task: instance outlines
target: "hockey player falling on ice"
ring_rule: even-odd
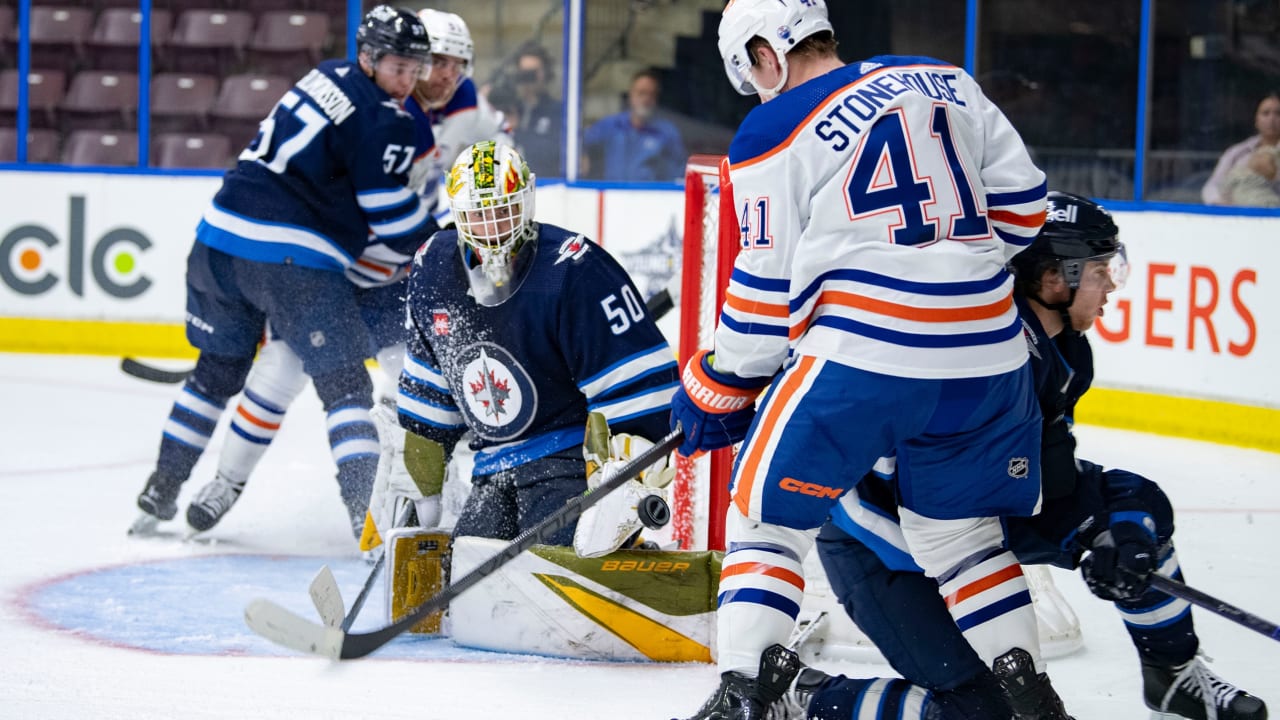
[[[1033,605],[1017,559],[1007,550],[999,516],[1032,514],[1039,508],[1040,419],[1006,262],[1032,241],[1044,218],[1045,183],[1013,127],[963,70],[934,59],[886,56],[843,65],[822,0],[737,0],[726,7],[719,28],[719,48],[730,80],[743,94],[759,93],[763,102],[741,124],[729,150],[730,172],[744,232],[713,348],[694,355],[672,400],[673,417],[685,430],[684,455],[745,441],[734,465],[719,602],[717,638],[722,684],[694,718],[763,718],[773,697],[756,680],[761,652],[791,633],[804,594],[802,560],[836,499],[856,484],[881,456],[897,452],[904,531],[917,561],[944,596],[964,597],[949,609],[986,667],[1011,672],[1061,708],[1043,671]],[[980,692],[951,700],[968,703],[971,718],[1009,712],[998,684],[989,682]],[[767,387],[757,415],[755,397]]]
[[[1168,718],[1235,720],[1262,720],[1268,716],[1263,702],[1215,676],[1196,655],[1199,645],[1188,602],[1146,589],[1151,571],[1181,579],[1182,574],[1172,542],[1174,521],[1171,503],[1156,483],[1125,469],[1108,469],[1076,457],[1072,426],[1075,406],[1093,378],[1093,355],[1085,334],[1128,272],[1124,248],[1110,214],[1097,204],[1078,195],[1050,192],[1046,224],[1031,247],[1014,258],[1015,296],[1029,347],[1037,394],[1043,415],[1042,473],[1045,500],[1040,515],[1007,519],[1011,547],[1023,563],[1047,563],[1070,569],[1079,567],[1095,595],[1115,602],[1139,656],[1145,705]],[[884,521],[895,513],[892,482],[871,475],[843,499],[817,537],[818,550],[837,597],[893,666],[904,678],[935,688],[963,687],[986,668],[965,643],[939,595],[924,592],[931,583],[902,551],[903,540],[895,525]],[[1032,708],[1016,716],[1030,719],[1043,717]]]
[[[653,322],[628,275],[612,257],[582,235],[534,220],[535,175],[511,146],[486,140],[462,150],[445,180],[456,226],[437,233],[412,261],[408,307],[410,341],[398,399],[399,419],[420,469],[413,482],[395,482],[379,492],[371,510],[377,529],[389,528],[397,499],[419,500],[424,493],[439,492],[447,460],[464,431],[470,430],[475,458],[471,490],[453,535],[511,539],[588,489],[581,445],[589,411],[603,413],[619,438],[634,437],[634,454],[649,446],[648,439],[664,436],[677,374],[672,351]],[[617,526],[601,528],[609,552],[625,540]],[[570,545],[573,525],[562,528],[551,544]],[[638,487],[613,493],[620,496],[648,494]]]
[[[133,529],[143,531],[175,516],[177,494],[208,442],[228,399],[242,388],[265,324],[269,323],[298,358],[313,382],[328,417],[329,437],[342,499],[357,529],[365,514],[379,455],[378,436],[370,416],[372,383],[362,361],[370,354],[371,341],[357,305],[355,287],[344,274],[362,258],[377,257],[386,267],[405,263],[436,227],[417,195],[407,187],[408,170],[415,153],[415,126],[402,106],[430,59],[426,30],[413,12],[381,5],[368,12],[357,31],[358,62],[327,60],[299,81],[279,100],[205,212],[187,263],[187,338],[201,355],[164,427],[157,465],[136,503],[145,513]]]

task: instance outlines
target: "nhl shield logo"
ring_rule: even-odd
[[[1016,457],[1010,459],[1008,466],[1008,475],[1013,478],[1018,479],[1024,479],[1028,477],[1029,471],[1029,459],[1025,457]]]

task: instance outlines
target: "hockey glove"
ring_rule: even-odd
[[[433,527],[439,522],[441,494],[445,475],[446,458],[443,447],[438,443],[408,432],[399,426],[396,411],[380,403],[370,413],[378,429],[380,445],[380,456],[360,547],[362,551],[372,550],[382,543],[381,533],[393,528],[398,514],[397,508],[405,501],[414,502],[420,527]]]
[[[657,504],[665,507],[665,489],[674,477],[675,469],[665,455],[634,479],[629,480],[582,514],[577,523],[573,541],[575,552],[583,558],[599,557],[616,551],[644,525],[640,511],[649,501],[651,495],[663,500]],[[589,489],[595,489],[635,457],[652,447],[653,443],[641,437],[623,433],[611,436],[603,413],[593,412],[589,414],[583,450]]]
[[[1115,601],[1125,601],[1137,599],[1145,593],[1149,585],[1149,576],[1156,570],[1158,550],[1154,519],[1146,510],[1121,505],[1110,508],[1109,524],[1091,539],[1089,551],[1081,563],[1081,572],[1091,591],[1100,598]]]
[[[677,389],[672,399],[671,426],[673,430],[679,424],[684,433],[684,439],[677,452],[685,456],[693,456],[699,452],[720,449],[743,441],[755,415],[755,401],[761,390],[770,382],[771,378],[744,378],[715,370],[713,366],[714,355],[704,350],[697,352],[685,367],[682,377],[682,387]]]

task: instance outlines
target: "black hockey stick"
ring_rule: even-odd
[[[653,320],[656,321],[665,316],[670,310],[674,309],[674,302],[668,290],[665,288],[655,294],[646,301],[646,308]]]
[[[176,384],[184,382],[194,369],[172,371],[148,365],[130,357],[126,357],[121,360],[121,370],[128,375],[153,382],[167,384]]]
[[[594,489],[571,499],[562,507],[517,537],[498,553],[455,581],[396,622],[367,633],[348,633],[339,628],[316,624],[269,600],[259,599],[250,603],[244,612],[247,625],[260,635],[280,645],[299,651],[337,659],[356,659],[372,653],[431,614],[446,607],[455,598],[534,545],[544,543],[608,494],[636,476],[677,447],[684,439],[683,430],[677,429],[660,440],[652,447],[629,461]]]
[[[194,369],[171,371],[143,363],[131,357],[124,357],[121,362],[121,370],[128,375],[141,379],[164,384],[176,384],[184,382]],[[674,303],[669,291],[664,288],[646,301],[646,308],[654,321],[659,320],[674,308]]]
[[[1155,573],[1150,575],[1151,587],[1161,592],[1188,602],[1264,635],[1274,640],[1280,640],[1280,626],[1277,625],[1171,578]]]

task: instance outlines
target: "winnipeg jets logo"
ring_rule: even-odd
[[[469,347],[462,352],[468,357],[462,369],[462,386],[465,410],[475,420],[477,433],[492,440],[505,440],[514,437],[524,430],[532,419],[536,408],[536,391],[527,374],[506,350],[489,342]]]
[[[583,255],[589,250],[589,246],[586,242],[583,236],[580,234],[569,238],[562,243],[558,251],[558,256],[554,264],[559,264],[564,261],[568,260],[575,261]]]
[[[471,400],[482,408],[486,417],[498,420],[495,424],[502,424],[501,418],[509,414],[506,403],[511,394],[512,382],[508,379],[500,378],[488,367],[488,363],[482,360],[481,366],[478,370],[476,380],[468,380]]]

